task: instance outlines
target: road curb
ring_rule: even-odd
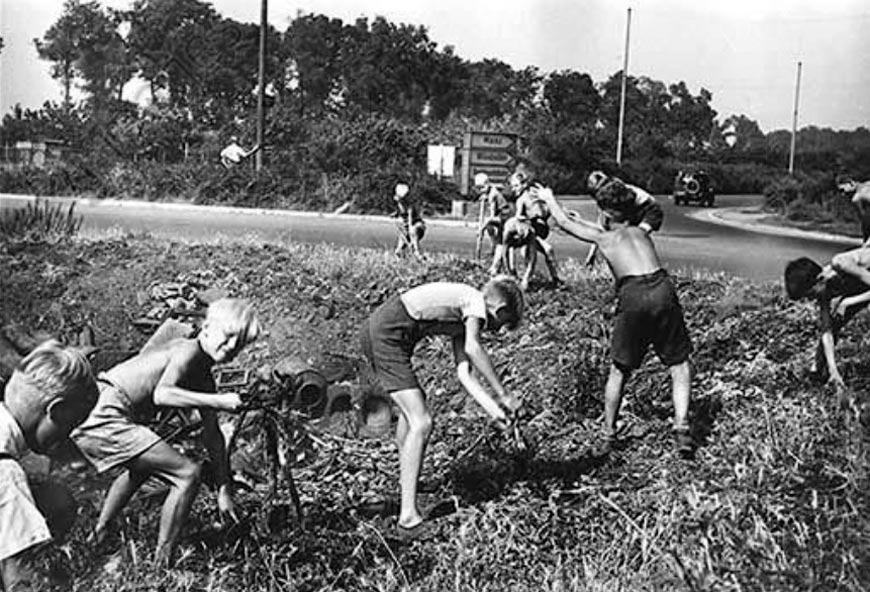
[[[34,203],[38,200],[47,200],[54,203],[74,203],[95,207],[114,207],[172,211],[188,211],[213,212],[248,215],[281,216],[300,218],[308,217],[313,218],[389,222],[394,220],[392,216],[380,215],[344,214],[265,208],[252,208],[218,205],[203,205],[183,203],[157,202],[138,200],[129,200],[50,196],[41,196],[0,193],[0,199],[7,199],[24,203]],[[425,224],[435,226],[460,227],[476,227],[476,220],[460,219],[427,218]]]
[[[835,234],[816,231],[810,231],[755,222],[748,222],[727,217],[738,212],[744,212],[747,208],[736,207],[732,208],[718,208],[686,213],[687,216],[703,221],[723,225],[757,233],[778,236],[819,240],[858,247],[861,243],[859,239]]]

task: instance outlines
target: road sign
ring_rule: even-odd
[[[518,135],[513,133],[471,131],[465,134],[462,151],[462,163],[460,183],[460,191],[463,195],[468,196],[473,177],[478,173],[485,172],[493,183],[499,185],[505,184],[508,177],[515,168],[518,149]]]

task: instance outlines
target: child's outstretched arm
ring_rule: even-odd
[[[593,223],[582,219],[578,217],[569,217],[557,201],[554,196],[551,189],[539,185],[532,189],[536,196],[547,204],[551,214],[558,225],[567,232],[580,240],[587,242],[596,243],[601,237],[603,230],[597,225]]]
[[[199,363],[196,359],[199,345],[186,343],[170,353],[170,359],[159,380],[154,390],[153,399],[155,404],[161,406],[184,408],[201,408],[237,412],[242,405],[241,397],[236,393],[213,393],[196,391],[180,387],[179,386],[188,374],[190,368]]]
[[[480,343],[478,338],[481,319],[469,318],[466,322],[465,338],[461,335],[454,337],[453,342],[453,348],[457,371],[457,375],[462,385],[493,419],[507,423],[508,419],[502,404],[510,408],[518,407],[517,401],[508,395],[493,367],[488,355]],[[496,396],[492,396],[475,377],[472,372],[472,365],[482,374],[494,391]],[[476,336],[469,336],[469,329],[473,325]]]

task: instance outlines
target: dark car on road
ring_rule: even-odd
[[[676,178],[673,195],[674,203],[677,205],[696,203],[710,207],[714,207],[715,197],[715,193],[708,174],[702,171],[679,173]]]

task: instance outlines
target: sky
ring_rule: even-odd
[[[694,95],[704,88],[713,93],[712,105],[721,121],[736,113],[757,121],[764,132],[791,128],[798,88],[798,127],[813,126],[845,130],[870,126],[870,4],[864,0],[347,0],[268,0],[269,22],[281,32],[299,12],[324,14],[350,23],[357,18],[383,16],[394,22],[425,26],[438,47],[453,46],[456,54],[467,60],[500,59],[517,69],[536,65],[543,73],[566,69],[587,73],[597,82],[602,82],[623,68],[628,12],[631,8],[628,73],[634,76],[645,76],[669,84],[684,81]],[[5,41],[0,58],[0,116],[18,102],[25,107],[38,107],[46,100],[61,100],[61,86],[49,76],[49,63],[38,59],[32,39],[41,37],[62,13],[63,0],[0,0],[0,36]],[[218,13],[242,22],[259,22],[260,3],[255,0],[212,0]],[[100,0],[105,7],[128,8],[133,0]],[[797,78],[799,61],[802,65],[799,86]]]

